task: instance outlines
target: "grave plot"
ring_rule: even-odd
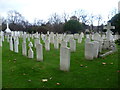
[[[14,38],[9,37],[9,43],[7,40],[8,37],[5,36],[4,42],[2,42],[2,47],[4,47],[2,51],[3,67],[3,87],[6,88],[19,88],[17,87],[26,88],[62,88],[60,87],[66,88],[68,87],[73,88],[77,88],[75,87],[82,88],[86,88],[86,84],[88,88],[97,87],[101,87],[105,88],[118,87],[117,83],[118,79],[118,75],[119,71],[117,66],[118,64],[118,56],[117,52],[114,52],[114,54],[108,55],[104,57],[100,58],[96,57],[98,56],[99,47],[98,49],[98,41],[91,41],[91,37],[90,40],[88,36],[87,40],[85,40],[85,36],[82,40],[81,43],[77,42],[79,37],[77,39],[77,36],[73,39],[70,38],[75,36],[68,35],[69,36],[57,35],[59,36],[57,42],[59,42],[59,46],[56,45],[58,49],[55,48],[55,44],[56,39],[53,40],[49,38],[49,35],[42,34],[40,35],[37,33],[33,35],[33,34],[30,35],[25,33],[21,33],[20,37],[19,35],[19,40]],[[13,48],[15,43],[14,40],[17,40],[18,49],[18,53],[15,52],[15,48],[14,47],[12,52],[10,46],[10,42],[13,41]],[[47,45],[45,45],[46,41],[47,39],[49,42],[49,49],[50,47],[49,51]],[[85,58],[85,50],[90,51],[86,53],[87,58]],[[41,38],[36,40],[36,36],[37,35]],[[71,43],[72,40],[75,43]],[[53,35],[52,33],[53,37],[57,37]],[[92,59],[93,60],[88,60],[88,59]],[[27,49],[22,49],[25,48]],[[97,49],[98,51],[95,50]],[[92,81],[93,83],[90,82]],[[98,81],[100,82],[95,82]]]

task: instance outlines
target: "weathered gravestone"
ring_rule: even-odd
[[[60,70],[65,71],[69,71],[70,67],[70,48],[66,47],[61,47],[60,50]]]
[[[94,43],[92,42],[89,42],[85,43],[85,58],[88,60],[92,60],[94,57]]]
[[[54,43],[54,48],[57,49],[59,48],[59,45],[58,38],[59,37],[55,36]]]
[[[85,41],[85,43],[87,43],[91,41],[91,39],[90,38],[86,38]]]
[[[37,44],[40,44],[40,38],[37,36],[35,36],[34,42],[34,46],[35,48]]]
[[[11,35],[10,40],[9,44],[10,42],[10,50],[13,51],[13,40]]]
[[[23,41],[22,46],[22,55],[27,56],[27,50],[26,43],[27,42]]]
[[[78,37],[78,43],[81,43],[82,41],[82,39],[83,37],[81,33]]]
[[[36,53],[37,61],[43,61],[43,48],[42,43],[41,45],[40,43],[36,45]]]
[[[103,49],[110,49],[111,43],[115,42],[114,41],[113,34],[112,36],[112,31],[109,30],[111,29],[115,29],[115,27],[110,25],[112,24],[109,22],[106,24],[108,25],[103,28],[106,29],[107,29],[106,36],[106,40],[103,40]]]
[[[50,42],[47,38],[45,41],[45,49],[48,51],[50,51]]]
[[[106,29],[107,29],[106,36],[106,40],[109,41],[113,41],[113,38],[112,31],[109,30],[114,29],[115,29],[115,26],[111,26],[111,23],[109,22],[106,24],[108,25],[103,28]]]
[[[50,43],[54,44],[54,34],[55,33],[51,32],[49,38],[50,36]]]
[[[72,39],[70,39],[70,48],[71,52],[75,52],[76,50],[76,40]]]
[[[7,35],[7,41],[9,44],[10,39],[9,35]]]
[[[28,57],[29,58],[34,58],[34,53],[32,49],[33,45],[31,41],[29,44]]]
[[[2,47],[2,32],[0,32],[0,47]]]
[[[68,44],[64,39],[62,42],[61,40],[61,47],[67,47],[67,43]]]
[[[99,50],[99,42],[97,41],[93,41],[94,45],[94,52],[93,53],[95,58],[99,57],[98,56]]]
[[[102,38],[99,33],[96,32],[93,36],[93,40],[98,41],[103,41],[101,40]]]
[[[15,36],[14,41],[14,49],[17,54],[19,52],[18,45],[18,40]]]

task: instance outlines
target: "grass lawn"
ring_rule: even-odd
[[[59,58],[60,52],[60,50],[55,50],[53,46],[54,45],[51,45],[51,49],[50,51],[46,51],[45,48],[43,48],[44,60],[43,62],[37,62],[36,60],[36,56],[34,53],[34,59],[29,59],[26,57],[22,55],[22,48],[21,46],[22,40],[20,40],[19,51],[19,53],[16,53],[9,50],[9,44],[5,39],[5,42],[3,42],[2,55],[2,84],[3,88],[118,88],[118,73],[120,73],[120,72],[117,71],[120,69],[118,66],[118,52],[116,52],[113,54],[109,55],[104,58],[98,58],[91,61],[85,59],[84,54],[84,42],[83,42],[80,44],[77,43],[77,51],[73,53],[71,53],[70,70],[69,72],[64,72],[59,70],[60,56]],[[42,82],[42,79],[48,79],[48,81],[46,82]],[[107,63],[104,65],[101,63],[103,62]],[[35,48],[34,51],[35,53]]]

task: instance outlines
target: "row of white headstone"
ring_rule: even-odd
[[[26,40],[27,37],[29,42],[28,58],[34,58],[34,53],[32,49],[33,45],[31,41],[30,43],[30,38],[34,39],[34,46],[36,49],[36,53],[37,61],[43,61],[43,47],[41,43],[40,42],[40,36],[41,38],[45,44],[45,48],[48,52],[50,49],[50,44],[54,44],[54,48],[57,49],[59,49],[59,44],[61,44],[60,51],[60,69],[63,70],[63,68],[66,72],[67,71],[69,70],[70,62],[70,52],[75,52],[76,50],[76,40],[74,39],[77,39],[78,43],[81,43],[82,41],[82,37],[83,39],[84,35],[82,32],[79,36],[79,34],[67,34],[69,35],[63,34],[54,34],[52,31],[51,33],[47,32],[47,34],[41,34],[41,35],[37,33],[35,34],[31,34],[21,33],[21,34],[17,32],[12,32],[14,33],[10,36],[12,37],[7,36],[7,42],[11,43],[10,44],[10,50],[13,51],[13,46],[14,46],[14,50],[17,54],[19,51],[18,47],[19,43],[19,37],[21,37],[23,38],[22,49],[22,54],[26,56],[27,56],[27,51]],[[91,60],[98,57],[98,53],[102,50],[102,45],[101,41],[102,43],[106,37],[106,44],[108,44],[108,41],[112,40],[112,42],[114,38],[110,39],[112,34],[111,35],[109,30],[108,34],[110,35],[103,36],[104,38],[104,39],[98,34],[100,33],[96,33],[90,36],[91,35],[86,35],[85,48],[85,58]],[[2,41],[4,36],[5,35],[1,34],[2,39],[1,39]],[[68,47],[68,42],[70,43],[70,47]],[[91,41],[91,39],[93,40],[95,41]],[[109,27],[106,28],[110,29]],[[14,45],[13,44],[14,41]]]
[[[84,38],[84,34],[82,35],[83,34],[78,35],[80,34],[70,35],[64,35],[56,34],[58,35],[53,34],[50,36],[51,35],[47,35],[41,34],[41,38],[45,44],[45,48],[48,52],[50,49],[50,43],[54,44],[54,48],[57,49],[59,49],[59,43],[60,45],[60,69],[64,71],[69,71],[70,65],[70,52],[75,52],[76,50],[76,40],[74,39],[77,39],[80,44],[82,41],[83,36]],[[22,35],[6,36],[4,37],[8,40],[6,41],[9,42],[10,48],[10,50],[15,52],[18,53],[19,51],[19,38],[21,37],[23,38],[22,47],[22,53],[23,55],[28,57],[29,58],[34,58],[34,53],[32,48],[33,46],[32,42],[30,42],[32,40],[30,40],[32,37],[33,36],[34,42],[34,46],[36,49],[36,55],[37,61],[43,61],[43,46],[40,42],[40,34],[36,33],[35,35],[26,35],[28,34],[24,33]],[[27,50],[26,38],[29,41],[29,49]],[[68,47],[68,42],[70,43],[70,47]],[[53,38],[51,39],[50,39],[51,37]],[[28,51],[28,56],[27,54]],[[55,36],[53,37],[51,36]],[[80,37],[80,41],[79,39]]]
[[[110,23],[108,23],[107,26],[104,27],[104,29],[107,29],[106,35],[102,35],[102,36],[98,33],[93,34],[91,35],[87,34],[86,36],[85,47],[85,58],[91,60],[94,58],[97,58],[98,57],[98,53],[102,51],[102,49],[111,49],[113,53],[115,50],[116,52],[116,49],[115,40],[119,39],[119,35],[114,35],[113,37],[112,33],[113,32],[109,30],[111,29],[115,29],[115,28],[113,25],[112,27]],[[90,41],[93,40],[95,41]]]

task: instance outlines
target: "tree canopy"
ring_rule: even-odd
[[[112,24],[113,25],[115,26],[115,30],[111,30],[114,32],[118,32],[120,35],[120,13],[118,14],[117,14],[113,17],[112,18],[110,21]]]
[[[63,28],[65,32],[66,31],[70,31],[72,33],[76,33],[82,30],[82,25],[79,21],[75,20],[69,20],[69,21],[65,23]]]

